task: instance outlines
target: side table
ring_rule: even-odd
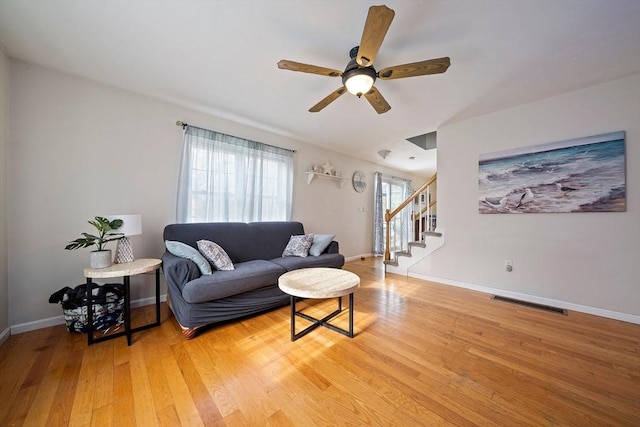
[[[162,262],[160,259],[137,259],[132,262],[126,263],[114,264],[109,267],[100,269],[84,268],[84,276],[86,277],[87,291],[88,345],[108,340],[126,335],[127,339],[127,345],[131,346],[131,337],[132,333],[160,325],[160,269]],[[113,277],[124,277],[124,320],[125,330],[121,332],[102,337],[94,338],[93,329],[93,298],[92,293],[93,283],[93,279],[115,278]],[[155,270],[156,304],[156,322],[131,329],[130,302],[130,276],[150,272]]]

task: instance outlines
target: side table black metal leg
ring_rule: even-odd
[[[155,273],[156,279],[156,326],[159,326],[161,322],[160,315],[160,269],[156,269]]]
[[[130,333],[131,335],[137,332],[161,325],[161,315],[160,292],[160,273],[158,268],[156,271],[156,282],[155,287],[156,291],[155,302],[155,321],[142,325],[133,328],[129,322]],[[126,304],[129,309],[129,315],[130,313],[130,302]],[[129,279],[126,277],[125,281]]]
[[[125,331],[127,339],[127,345],[130,346],[131,344],[131,322],[130,299],[130,276],[124,276],[125,305],[124,310]]]
[[[92,278],[87,278],[86,283],[86,288],[87,310],[87,329],[88,345],[92,345],[94,343],[93,330],[93,313],[92,282]]]

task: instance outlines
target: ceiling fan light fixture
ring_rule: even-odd
[[[370,91],[376,79],[376,71],[371,67],[359,67],[355,61],[355,58],[352,58],[343,74],[342,79],[344,85],[350,93],[359,97]]]
[[[347,89],[350,93],[359,97],[368,92],[371,88],[373,86],[374,80],[372,77],[366,74],[355,74],[345,80],[344,84]]]

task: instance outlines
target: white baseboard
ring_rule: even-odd
[[[35,330],[58,325],[65,323],[63,315],[53,317],[10,326],[10,335],[15,335]],[[131,308],[135,308],[155,304],[155,297],[150,297],[131,301]],[[166,302],[167,296],[168,295],[164,294],[160,296],[161,302]],[[0,335],[0,345],[2,342],[3,335]]]
[[[375,256],[374,255],[373,253],[366,253],[368,254],[363,254],[346,258],[345,257],[345,262],[358,261],[362,260],[362,258],[371,257]]]
[[[0,346],[9,339],[11,330],[10,327],[6,327],[3,331],[0,332]]]
[[[640,324],[640,316],[588,306],[525,294],[473,284],[437,277],[414,273],[409,273],[408,276],[419,279],[468,289],[484,293],[506,297],[569,310],[580,312],[627,322],[636,324]]]
[[[27,332],[57,325],[64,324],[64,319],[63,315],[59,315],[54,317],[43,319],[38,320],[10,326],[11,335],[15,335]]]
[[[135,308],[150,305],[155,304],[155,297],[149,297],[147,298],[140,299],[133,301],[131,301],[131,308]],[[167,294],[163,294],[159,296],[161,302],[166,302],[167,298]]]

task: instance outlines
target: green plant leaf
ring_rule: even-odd
[[[82,237],[71,242],[64,248],[69,250],[88,247],[88,246],[95,245],[99,251],[103,250],[105,243],[113,240],[117,240],[125,236],[123,233],[111,232],[112,229],[120,228],[123,224],[123,220],[119,219],[115,219],[111,221],[104,217],[96,216],[94,219],[87,222],[98,230],[98,235],[91,234],[85,232],[81,233]]]
[[[79,238],[71,242],[69,242],[65,248],[67,250],[71,250],[75,249],[84,248],[92,245],[95,244],[95,239]]]

